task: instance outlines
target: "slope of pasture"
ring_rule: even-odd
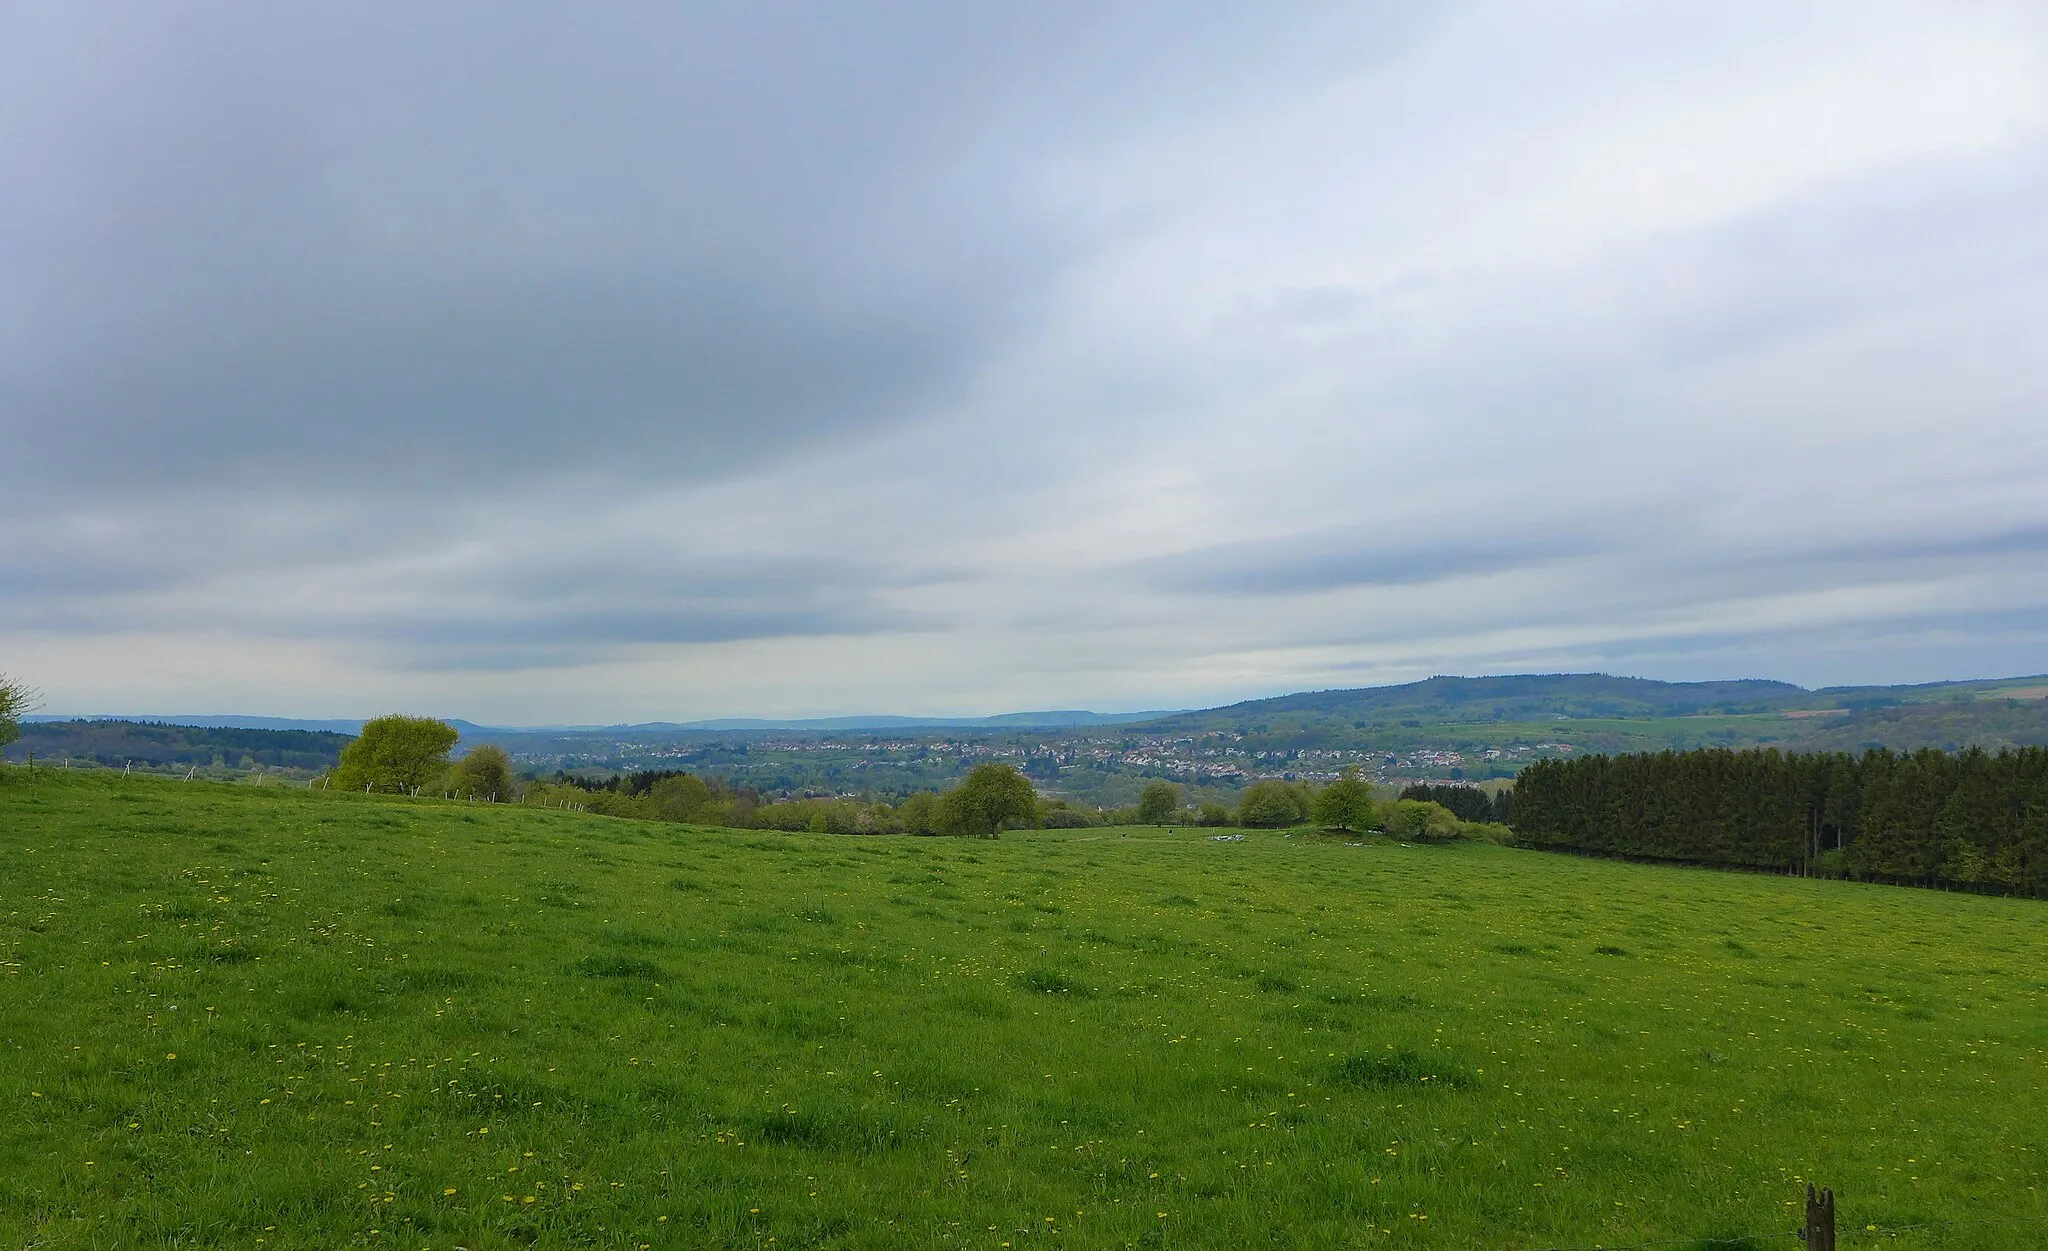
[[[1806,1178],[1841,1193],[1845,1246],[2035,1248],[2048,1238],[2048,910],[2036,902],[1601,862],[1475,845],[1425,848],[1258,831],[1238,843],[1158,830],[1034,832],[992,843],[708,830],[563,813],[84,774],[3,774],[0,798],[0,1245],[50,1247],[1319,1247],[1605,1246],[1792,1228]],[[2035,1222],[1863,1231],[1991,1215]]]

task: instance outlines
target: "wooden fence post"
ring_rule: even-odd
[[[1807,1192],[1806,1215],[1804,1234],[1806,1251],[1836,1251],[1835,1226],[1835,1200],[1831,1188],[1825,1188],[1816,1193],[1815,1188],[1809,1183]]]

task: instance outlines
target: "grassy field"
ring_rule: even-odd
[[[1757,1247],[1787,1246],[1807,1178],[1838,1189],[1846,1247],[2034,1248],[2048,1240],[2048,906],[2032,902],[1590,861],[1477,845],[1405,847],[1298,832],[1032,831],[993,842],[788,835],[275,789],[0,771],[0,1246],[14,1247],[1327,1247],[1586,1248],[1761,1231]],[[2036,1222],[1866,1231],[1990,1215]]]

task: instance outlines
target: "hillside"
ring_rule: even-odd
[[[142,768],[189,768],[237,770],[252,767],[313,771],[332,767],[352,735],[328,731],[206,727],[166,723],[96,719],[60,721],[32,721],[22,726],[19,738],[0,753],[5,760],[25,761],[30,754],[53,766],[69,761],[119,769],[131,765]]]
[[[1807,729],[1787,741],[1795,749],[1858,751],[1878,745],[1902,751],[1931,747],[1951,751],[1973,746],[1995,751],[2001,748],[2048,745],[2048,699],[2037,697],[2022,699],[1991,696],[1966,702],[1935,702],[1873,708],[1838,717],[1810,719]]]
[[[1593,674],[1556,674],[1485,677],[1436,677],[1405,685],[1309,692],[1251,701],[1164,718],[1146,725],[1164,730],[1237,729],[1264,727],[1264,733],[1331,722],[1360,728],[1418,722],[1426,724],[1604,718],[1638,718],[1761,712],[1808,706],[1814,694],[1788,683],[1761,680],[1679,683]]]
[[[2048,932],[2035,902],[1641,866],[1467,844],[1425,848],[1253,830],[1239,843],[1158,830],[1037,832],[990,842],[706,830],[536,810],[79,773],[26,776],[0,769],[0,1103],[0,1245],[159,1247],[978,1247],[1580,1247],[1783,1233],[1806,1178],[1836,1187],[1848,1231],[1876,1225],[1886,1246],[1991,1251],[2034,1247],[2048,1210]]]

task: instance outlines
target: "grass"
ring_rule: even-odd
[[[30,782],[0,771],[0,1245],[47,1247],[1295,1247],[1523,1248],[1688,1240],[1692,1246],[1791,1247],[1788,1232],[1809,1178],[1841,1195],[1844,1247],[2024,1248],[2048,1241],[2048,910],[2043,903],[1584,860],[1478,845],[1411,847],[1254,830],[1237,844],[1156,830],[1030,832],[992,843],[699,829],[561,813],[176,782],[75,771]],[[1943,1226],[1889,1236],[1864,1230],[1990,1216],[2038,1223]]]

